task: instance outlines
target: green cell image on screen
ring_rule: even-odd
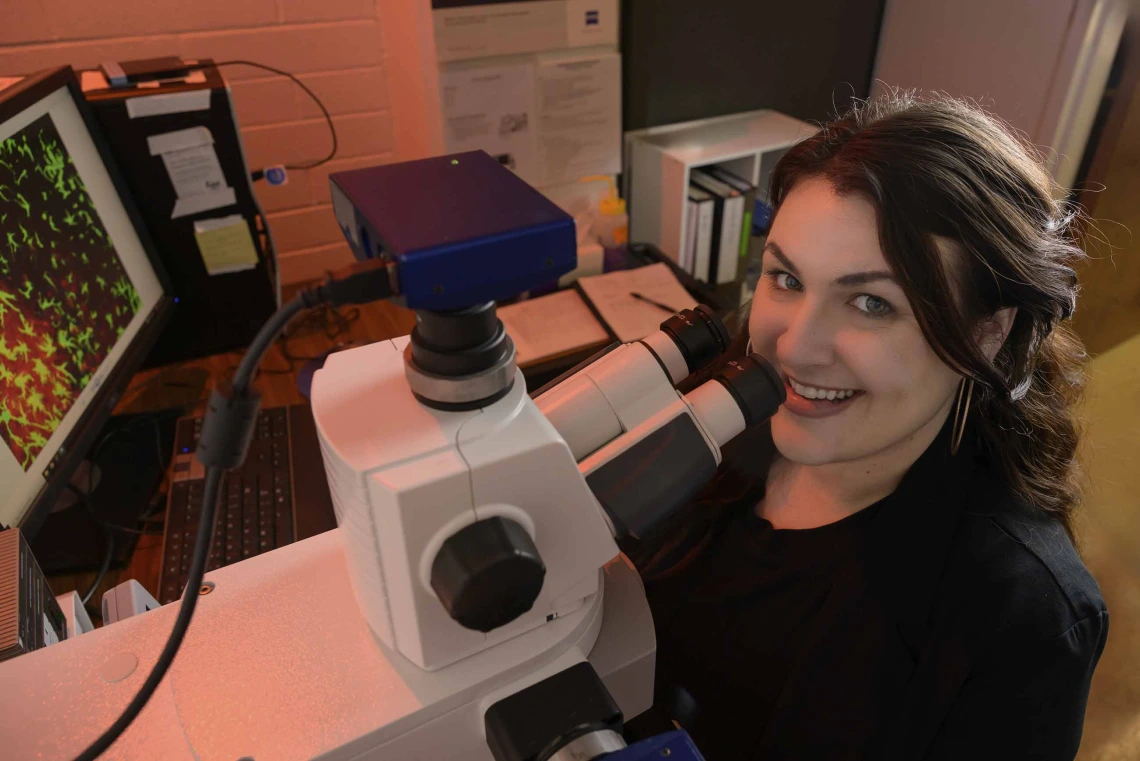
[[[27,471],[140,307],[140,299],[123,266],[50,116],[46,114],[0,143],[0,436]]]

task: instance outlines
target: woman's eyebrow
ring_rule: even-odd
[[[771,253],[790,273],[798,278],[800,276],[798,270],[786,256],[778,245],[774,242],[768,241],[763,249],[763,253]]]
[[[898,285],[897,280],[891,272],[883,270],[866,271],[850,273],[836,278],[835,283],[842,286],[857,286],[884,280]],[[776,242],[768,241],[764,248],[764,253],[770,253],[793,276],[800,277],[799,271],[782,250]]]

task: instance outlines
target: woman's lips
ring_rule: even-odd
[[[785,376],[784,381],[787,394],[787,400],[783,406],[791,413],[802,417],[815,418],[823,418],[840,414],[849,408],[851,404],[862,397],[865,392],[859,390],[852,396],[842,400],[809,399],[800,395],[794,388],[789,379]]]

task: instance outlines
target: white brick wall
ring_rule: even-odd
[[[311,278],[352,259],[329,207],[328,174],[438,152],[432,136],[438,133],[438,96],[430,37],[430,0],[109,0],[103,3],[85,3],[78,0],[0,0],[0,75],[21,74],[66,63],[78,68],[92,67],[107,59],[126,60],[176,54],[186,58],[245,59],[291,71],[319,96],[334,119],[340,144],[335,162],[312,170],[291,172],[289,184],[275,189],[258,182],[255,188],[269,218],[279,251],[283,281],[290,282]],[[232,90],[250,167],[307,162],[324,156],[331,144],[322,114],[303,91],[287,79],[251,67],[232,66],[222,70]]]

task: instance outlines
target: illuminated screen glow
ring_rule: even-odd
[[[0,435],[24,470],[30,467],[140,307],[140,298],[49,114],[44,115],[0,143],[0,229],[5,230],[0,249]]]

